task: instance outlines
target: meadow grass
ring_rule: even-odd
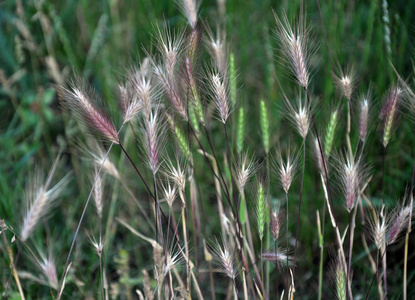
[[[415,3],[383,0],[354,2],[248,1],[242,5],[239,1],[138,1],[133,3],[74,1],[17,1],[1,3],[0,74],[2,114],[0,144],[0,193],[2,297],[13,299],[51,298],[152,299],[170,298],[243,299],[373,299],[411,299],[414,276],[411,231],[415,166],[413,124],[414,108],[411,17],[415,10]]]

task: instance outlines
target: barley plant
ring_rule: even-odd
[[[415,1],[239,1],[235,0],[115,1],[92,1],[6,0],[0,3],[0,112],[0,197],[0,294],[3,299],[415,299],[415,239],[411,233],[414,210],[415,154],[415,104],[413,48]]]

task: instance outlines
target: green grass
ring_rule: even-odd
[[[63,114],[57,96],[56,84],[68,82],[75,74],[85,78],[114,112],[119,111],[115,92],[117,82],[124,78],[128,69],[146,55],[144,49],[155,54],[155,26],[165,23],[176,29],[185,28],[186,22],[174,1],[86,1],[43,1],[23,1],[22,16],[17,8],[19,1],[5,0],[0,5],[0,217],[18,232],[24,212],[23,194],[28,175],[38,163],[47,171],[58,152],[62,149],[65,162],[58,175],[74,170],[72,183],[47,221],[42,224],[29,244],[32,249],[52,247],[60,277],[73,235],[90,187],[88,176],[75,142],[76,138],[85,139],[77,128],[74,120]],[[301,140],[281,113],[283,98],[276,82],[276,75],[289,96],[298,95],[278,53],[274,32],[275,22],[271,8],[279,15],[285,10],[290,19],[299,14],[299,1],[248,1],[228,0],[226,4],[226,17],[224,24],[238,75],[236,103],[243,103],[245,115],[245,132],[244,149],[254,152],[261,162],[265,159],[259,117],[261,95],[266,99],[270,124],[270,154],[275,154],[274,146],[300,145]],[[392,57],[388,57],[385,48],[381,1],[320,1],[329,44],[335,59],[343,67],[353,63],[358,79],[357,94],[365,93],[372,85],[376,108],[381,106],[382,96],[396,79],[389,62],[412,84],[414,32],[412,21],[415,10],[415,1],[389,1]],[[296,275],[297,299],[317,299],[319,255],[315,211],[323,206],[324,196],[312,153],[308,151],[306,160],[303,201],[299,239],[300,250]],[[109,224],[104,217],[104,225],[110,226],[111,238],[106,244],[105,264],[111,281],[120,285],[120,289],[132,294],[136,288],[142,289],[142,268],[152,269],[152,253],[149,246],[116,222]],[[408,120],[410,112],[403,108],[388,148],[385,175],[385,202],[393,206],[404,194],[411,179],[415,141],[412,122]],[[322,133],[337,98],[316,2],[306,2],[307,20],[312,23],[318,57],[312,65],[311,93],[317,98],[316,121]],[[64,293],[79,298],[98,295],[100,284],[98,260],[86,236],[86,231],[97,232],[97,220],[90,206],[73,256],[74,260]],[[107,186],[106,215],[131,220],[131,225],[145,235],[152,235],[144,220],[117,182]],[[204,216],[216,215],[216,196],[207,167],[201,155],[193,154],[195,162],[199,188],[203,193]],[[367,156],[374,170],[370,190],[375,204],[380,202],[382,182],[381,172],[382,156],[380,128],[373,134],[374,144]],[[403,247],[393,246],[388,253],[388,266],[397,271],[397,278],[390,277],[390,294],[400,297]],[[200,8],[201,19],[214,28],[218,15],[216,1],[203,1]],[[367,290],[369,279],[360,273],[371,274],[367,264],[361,265],[356,250],[352,266],[361,291]],[[33,299],[50,297],[49,288],[27,280],[22,280],[25,293]],[[345,118],[341,117],[334,135],[334,149],[345,149]],[[334,246],[334,233],[330,226],[325,226],[325,265],[330,261]],[[153,206],[137,178],[131,175],[126,183],[135,188],[146,209]],[[118,147],[111,155],[120,172],[133,172]],[[21,254],[17,268],[36,275],[39,271],[26,254]],[[4,245],[0,244],[2,283],[8,281],[10,272]],[[226,142],[221,134],[213,134],[213,143],[221,152],[219,162],[223,164]],[[207,218],[202,222],[206,233],[219,232],[218,220]],[[275,201],[285,198],[276,181],[271,180],[270,193]],[[130,134],[126,148],[130,149],[134,159],[139,159],[132,133],[124,131],[122,138]],[[298,207],[299,191],[290,194],[290,207]],[[247,207],[253,206],[254,188],[247,188]],[[212,133],[222,132],[221,123],[212,121]],[[336,192],[334,202],[342,213],[341,194]],[[328,284],[323,284],[323,298],[329,298],[331,291]],[[338,213],[341,226],[347,226],[347,214]],[[295,233],[294,208],[290,217],[290,232]],[[358,138],[354,121],[351,138],[353,147]],[[12,277],[10,295],[17,291]],[[239,114],[237,104],[232,117],[236,121]],[[150,179],[150,172],[142,166],[144,176]],[[56,63],[56,74],[47,61]],[[294,190],[299,190],[300,182],[297,177]],[[356,237],[356,249],[361,249],[360,240]],[[413,281],[413,273],[409,267],[408,278]],[[415,246],[414,239],[410,239],[410,250]],[[378,117],[374,115],[371,121],[373,127]],[[207,279],[202,288],[209,291]],[[203,53],[201,59],[207,59],[207,53]],[[121,298],[130,298],[126,292]],[[8,240],[13,236],[7,231]],[[190,218],[188,224],[194,230]],[[17,251],[16,242],[12,248]]]

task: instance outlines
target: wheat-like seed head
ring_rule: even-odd
[[[219,73],[213,73],[210,77],[210,84],[212,89],[213,97],[219,116],[220,121],[225,124],[230,114],[230,113],[229,90],[225,80]]]
[[[277,207],[273,209],[270,213],[270,228],[272,236],[275,242],[278,240],[282,226],[283,214],[280,207],[278,205]]]
[[[50,286],[54,289],[57,290],[58,286],[58,280],[56,266],[53,258],[51,255],[48,257],[42,256],[41,260],[39,263],[41,269],[43,274],[45,275],[48,281]]]
[[[181,48],[183,41],[183,32],[180,32],[176,35],[172,34],[167,24],[163,30],[157,27],[157,47],[159,51],[162,56],[164,66],[167,73],[167,76],[170,81],[174,80],[174,74],[175,68],[181,54],[182,49]]]
[[[180,96],[180,94],[177,88],[176,82],[171,80],[168,76],[165,67],[160,65],[155,65],[153,69],[155,74],[159,81],[172,106],[179,115],[186,121],[188,120],[187,110]]]
[[[312,41],[309,37],[309,29],[306,25],[306,15],[302,13],[302,7],[301,9],[300,18],[296,24],[292,27],[285,12],[281,19],[274,13],[277,26],[276,30],[276,34],[281,44],[281,49],[285,54],[295,77],[300,85],[304,88],[307,88],[310,80],[309,65],[314,53]]]
[[[250,178],[254,175],[257,169],[256,163],[254,159],[249,160],[248,155],[248,153],[245,153],[241,155],[241,161],[238,165],[238,168],[236,172],[236,182],[240,192],[242,192]]]
[[[386,148],[390,140],[393,127],[393,123],[396,116],[403,92],[403,91],[399,86],[391,88],[386,98],[386,101],[381,111],[380,118],[384,120],[383,137],[383,146]]]
[[[186,168],[185,163],[181,161],[177,161],[177,166],[174,165],[170,159],[168,159],[166,163],[166,167],[163,173],[176,185],[179,190],[179,191],[183,192],[185,191],[186,181],[187,181],[186,176],[186,171],[185,173]]]
[[[151,59],[147,58],[143,60],[140,69],[135,69],[129,72],[126,87],[125,87],[130,95],[129,97],[130,101],[126,107],[124,114],[124,123],[125,123],[131,120],[140,112],[142,112],[145,119],[148,119],[152,109],[154,100],[157,96],[158,91],[156,87],[152,84],[152,74],[150,66],[149,68],[150,60]]]
[[[163,132],[162,124],[159,118],[158,113],[158,108],[150,113],[150,116],[148,120],[144,120],[143,142],[144,142],[146,152],[150,168],[154,175],[158,171],[160,160],[159,162],[160,152],[162,149],[162,144],[161,144],[163,136],[162,134]]]
[[[207,46],[214,63],[215,67],[219,74],[218,75],[222,77],[227,79],[228,67],[228,61],[227,63],[228,55],[228,51],[225,40],[226,40],[226,36],[225,31],[218,28],[215,38],[211,30],[207,27]]]
[[[21,233],[21,237],[22,241],[26,241],[32,233],[42,217],[46,216],[49,212],[53,205],[55,200],[57,200],[68,183],[70,178],[70,173],[64,177],[54,186],[50,188],[51,181],[59,161],[59,155],[54,163],[46,181],[43,182],[39,171],[34,176],[26,187],[25,195],[27,206],[27,208],[23,222]]]
[[[216,241],[211,248],[214,255],[214,260],[219,266],[224,274],[230,278],[234,280],[237,275],[237,271],[236,268],[234,255],[233,250],[228,242],[223,238],[222,241],[222,247],[216,238]]]
[[[200,5],[200,1],[194,0],[176,0],[176,2],[181,10],[182,10],[182,12],[185,16],[189,24],[192,28],[195,28],[197,23],[198,14],[198,10]]]
[[[164,185],[162,188],[163,196],[164,194],[164,199],[168,204],[168,205],[170,208],[171,209],[175,200],[177,195],[177,191],[175,186],[171,187],[170,183],[168,183],[166,188]]]
[[[293,104],[291,102],[283,92],[284,103],[286,108],[288,118],[294,126],[297,131],[304,140],[308,133],[310,126],[311,122],[311,118],[307,104],[302,102],[304,101],[300,98],[302,97],[298,97],[298,101]]]
[[[393,244],[397,239],[402,231],[408,227],[406,226],[408,221],[410,222],[409,218],[413,209],[412,207],[408,206],[405,207],[398,207],[395,211],[394,213],[390,214],[389,226],[386,238],[386,241],[388,245]]]
[[[334,80],[336,84],[344,96],[348,101],[350,101],[352,96],[353,91],[356,84],[356,79],[355,72],[353,66],[349,67],[347,67],[345,74],[339,67],[339,70],[340,76],[338,76],[334,75],[335,80]]]
[[[359,159],[351,158],[349,154],[344,153],[344,155],[338,157],[334,160],[333,167],[337,169],[339,173],[340,178],[340,182],[345,199],[346,207],[349,212],[353,209],[356,203],[359,196],[359,190],[367,177],[367,171],[366,167],[363,162],[361,156]]]
[[[275,263],[278,268],[285,267],[287,267],[287,258],[288,260],[288,266],[290,266],[293,264],[293,260],[291,256],[288,256],[287,251],[284,249],[277,249],[277,251],[270,251],[261,253],[261,258],[263,261]]]
[[[362,97],[360,101],[359,123],[359,137],[362,142],[366,141],[367,133],[368,135],[369,120],[370,114],[369,116],[370,108],[370,98],[371,100],[370,92],[368,92],[368,94]]]
[[[274,165],[275,170],[274,171],[280,182],[286,194],[288,194],[291,184],[295,176],[295,174],[297,167],[298,161],[298,157],[294,156],[288,152],[286,160],[286,162],[283,161],[281,154],[278,150],[276,154],[277,156]]]
[[[119,136],[113,124],[104,110],[103,105],[93,94],[92,89],[87,87],[86,85],[78,80],[78,82],[73,84],[69,89],[62,87],[58,88],[59,97],[65,106],[69,108],[79,122],[83,123],[88,129],[92,129],[99,133],[108,140],[113,143],[118,144],[119,142]]]
[[[96,167],[95,172],[91,178],[91,180],[92,184],[95,180],[94,191],[94,195],[93,193],[94,199],[94,203],[97,210],[97,213],[100,219],[102,218],[103,204],[103,187],[104,189],[103,178],[98,173],[98,171]]]

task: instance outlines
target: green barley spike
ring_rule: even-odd
[[[235,62],[234,55],[235,54],[231,53],[229,55],[229,72],[230,92],[230,98],[232,106],[235,106],[236,104],[236,93],[237,89],[236,82],[236,77]]]
[[[342,268],[339,265],[336,269],[336,275],[335,273],[336,279],[336,285],[337,299],[342,300],[346,300],[346,275]]]
[[[197,119],[195,109],[193,107],[189,107],[189,117],[191,124],[197,134],[198,132],[199,134],[200,130],[199,123]]]
[[[257,222],[258,232],[261,242],[264,235],[265,225],[266,221],[265,210],[266,209],[265,205],[265,190],[263,184],[259,184],[257,195]]]
[[[189,159],[191,158],[191,154],[186,136],[184,134],[176,124],[175,125],[171,117],[171,116],[168,115],[168,121],[175,135],[177,140],[177,144],[180,150],[187,159]]]
[[[268,109],[266,104],[264,100],[262,98],[260,101],[260,122],[262,135],[263,143],[266,153],[270,152],[269,151],[270,138],[269,129],[269,122]]]
[[[338,114],[337,110],[331,113],[331,114],[329,123],[327,129],[325,141],[325,147],[324,149],[326,157],[329,157],[333,145],[334,139],[334,135],[336,128],[338,120]]]
[[[245,112],[244,107],[241,106],[239,109],[238,115],[237,126],[236,139],[236,143],[237,153],[239,154],[241,153],[243,149],[243,145],[245,137]]]

